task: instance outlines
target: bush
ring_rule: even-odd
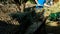
[[[48,16],[51,17],[49,19],[53,21],[57,21],[58,20],[59,22],[60,18],[59,20],[60,16],[60,12],[56,12],[58,13],[52,13]]]
[[[56,20],[56,16],[57,17],[55,13],[51,13],[49,16],[50,18],[48,19],[52,20]]]
[[[27,0],[34,4],[35,2],[35,0]]]

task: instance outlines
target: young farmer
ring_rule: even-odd
[[[46,2],[49,0],[35,0],[36,4],[37,2],[36,9],[36,13],[38,13],[44,11],[43,7],[46,6],[46,7],[50,7],[51,6],[46,4]]]

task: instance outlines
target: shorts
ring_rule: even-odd
[[[36,6],[36,8],[43,8],[43,6]]]

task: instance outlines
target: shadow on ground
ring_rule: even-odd
[[[14,34],[18,29],[18,25],[8,24],[6,23],[8,22],[2,21],[0,19],[0,34]]]

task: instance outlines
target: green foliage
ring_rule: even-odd
[[[31,3],[35,3],[35,0],[27,0],[30,1]]]
[[[0,0],[0,3],[6,4],[8,0]]]
[[[52,13],[48,16],[51,17],[49,19],[53,21],[55,21],[59,20],[60,16],[60,12],[56,12],[58,13]]]
[[[58,12],[56,13],[58,18],[60,17],[60,12]]]
[[[57,17],[55,13],[52,13],[49,15],[51,21],[52,20],[56,20],[56,16]]]

